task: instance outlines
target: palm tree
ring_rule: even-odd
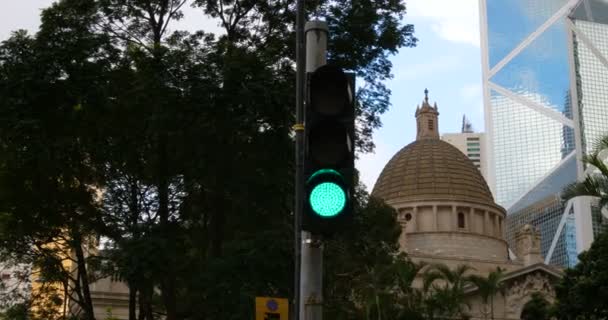
[[[423,299],[421,290],[414,287],[414,282],[421,271],[427,264],[424,262],[417,263],[410,260],[403,254],[397,257],[398,259],[394,266],[396,275],[396,286],[399,291],[399,298],[398,302],[399,308],[397,319],[415,319],[422,318],[422,312],[421,307]]]
[[[504,296],[505,289],[505,285],[502,281],[504,274],[504,270],[498,267],[497,267],[495,271],[490,272],[487,277],[477,276],[479,275],[473,275],[469,277],[470,281],[476,286],[484,304],[484,305],[488,306],[488,299],[490,304],[490,311],[491,319],[494,320],[494,296],[499,293]],[[487,319],[487,315],[485,312],[483,317]]]
[[[360,281],[363,284],[360,292],[365,312],[365,316],[368,320],[373,318],[379,320],[383,320],[386,312],[390,305],[390,304],[387,300],[392,297],[391,286],[394,282],[393,274],[390,269],[393,266],[365,267],[365,273],[361,275]]]
[[[453,270],[442,264],[435,264],[424,274],[423,281],[423,290],[426,296],[425,301],[427,317],[434,320],[436,314],[441,318],[466,317],[466,311],[464,305],[468,306],[465,300],[465,287],[471,283],[469,277],[466,273],[474,268],[467,265],[459,265]]]
[[[583,181],[576,182],[566,187],[562,193],[562,198],[565,200],[580,196],[588,196],[593,197],[599,200],[599,207],[604,208],[608,203],[608,168],[602,159],[608,151],[608,134],[596,142],[592,153],[583,157],[583,162],[596,168],[598,172],[587,175]]]

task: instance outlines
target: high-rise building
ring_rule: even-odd
[[[507,238],[512,241],[515,231],[523,224],[531,223],[540,229],[542,238],[542,252],[550,263],[566,266],[576,264],[576,254],[588,248],[594,236],[602,227],[602,215],[589,200],[577,199],[564,204],[559,195],[565,186],[585,176],[587,169],[580,159],[591,150],[595,140],[608,132],[608,2],[601,0],[480,0],[480,16],[486,133],[488,141],[487,147],[488,181],[498,203],[508,209]]]
[[[485,179],[487,177],[487,163],[485,157],[486,150],[485,146],[486,142],[484,133],[475,133],[469,121],[463,115],[462,126],[461,133],[447,133],[442,135],[441,139],[449,143],[454,146],[469,158],[480,171]]]

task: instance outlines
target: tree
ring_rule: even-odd
[[[0,319],[3,320],[24,320],[28,319],[28,308],[27,304],[23,303],[19,303],[21,304],[12,305],[2,312],[0,312]]]
[[[608,306],[606,302],[608,298],[608,233],[602,232],[594,241],[588,251],[584,252],[579,255],[579,262],[574,268],[565,270],[565,275],[560,281],[556,287],[556,316],[560,319],[568,320],[581,319],[604,319],[608,317]]]
[[[573,183],[565,188],[561,195],[562,199],[567,200],[580,196],[589,196],[598,200],[598,207],[601,209],[605,208],[608,204],[608,167],[605,162],[606,154],[608,147],[608,136],[604,136],[595,143],[592,153],[583,157],[583,162],[589,166],[595,167],[596,171],[586,176],[584,180]]]
[[[551,307],[548,301],[539,293],[535,291],[532,295],[531,300],[526,303],[522,311],[521,318],[523,320],[547,320],[551,319]]]
[[[460,318],[467,318],[468,316],[465,308],[466,304],[465,299],[465,288],[470,282],[467,272],[473,269],[467,265],[459,265],[453,270],[442,264],[435,264],[430,266],[423,275],[423,284],[425,307],[425,314],[428,319],[441,319],[457,317]]]
[[[408,259],[402,255],[400,259],[396,261],[395,266],[397,281],[397,303],[398,310],[397,315],[397,319],[408,319],[415,320],[423,318],[425,301],[424,300],[424,294],[421,289],[413,287],[415,279],[421,275],[423,269],[428,265],[423,262],[416,263]]]
[[[88,255],[86,249],[91,243],[90,236],[97,213],[96,190],[92,187],[95,175],[86,156],[87,129],[90,114],[82,109],[83,103],[93,107],[104,86],[99,76],[106,65],[104,53],[105,37],[88,32],[88,26],[94,22],[95,5],[86,1],[61,1],[43,12],[40,32],[33,38],[20,31],[0,46],[0,107],[1,111],[0,122],[1,139],[0,178],[0,210],[4,213],[0,223],[6,232],[0,233],[2,248],[40,271],[42,279],[53,279],[63,286],[65,299],[72,299],[83,311],[86,319],[94,319],[89,283],[91,279],[87,265]],[[73,267],[69,267],[62,261],[68,261]]]
[[[34,38],[20,33],[0,46],[0,212],[6,213],[1,245],[15,252],[59,238],[76,252],[77,275],[54,271],[58,281],[77,288],[78,300],[89,319],[93,319],[88,283],[97,277],[110,275],[127,282],[130,289],[130,320],[135,320],[135,301],[139,301],[139,319],[151,320],[158,312],[171,319],[243,319],[252,317],[251,297],[261,294],[290,296],[293,291],[291,278],[292,218],[288,213],[292,206],[293,141],[292,136],[294,89],[295,13],[290,1],[63,0],[44,12],[41,30]],[[330,29],[329,60],[357,74],[364,82],[358,93],[359,151],[372,150],[371,131],[380,126],[379,115],[388,109],[390,92],[383,83],[392,76],[389,56],[402,47],[414,46],[413,26],[401,22],[405,12],[403,1],[320,1],[307,3],[309,13],[327,19]],[[196,5],[203,14],[218,19],[227,33],[217,36],[200,32],[171,31],[172,21],[179,19],[184,5]],[[366,241],[380,249],[381,263],[392,260],[382,255],[393,249],[394,225],[387,222]],[[107,240],[107,250],[96,257],[86,255],[84,248],[91,236]],[[58,266],[52,255],[28,251],[21,256],[35,259],[40,266]],[[93,261],[104,266],[102,270],[91,268]]]
[[[505,290],[505,284],[501,281],[504,275],[503,270],[499,267],[494,271],[490,272],[487,277],[472,275],[469,277],[471,282],[476,286],[484,304],[487,306],[489,301],[490,309],[490,315],[492,320],[494,319],[494,297],[499,293],[504,296]],[[487,320],[487,313],[483,315]]]
[[[378,199],[371,198],[361,185],[357,188],[354,207],[353,222],[343,227],[346,229],[325,242],[324,248],[324,317],[335,319],[367,319],[371,316],[375,319],[384,319],[389,309],[392,305],[392,290],[396,281],[394,269],[398,251],[398,239],[402,229],[397,222],[395,210]]]

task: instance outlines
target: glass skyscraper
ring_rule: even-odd
[[[552,256],[547,261],[556,265],[570,266],[576,263],[576,254],[589,246],[595,233],[602,227],[603,219],[599,210],[592,210],[592,204],[587,200],[578,200],[564,204],[558,195],[565,186],[583,177],[586,173],[581,157],[592,149],[594,140],[608,132],[608,0],[480,0],[482,61],[486,131],[488,136],[488,181],[498,202],[508,210],[507,238],[513,239],[515,232],[524,224],[533,224],[541,230],[543,256]]]

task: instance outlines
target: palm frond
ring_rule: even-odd
[[[474,271],[475,269],[475,268],[469,265],[461,264],[463,265],[458,265],[456,269],[454,271],[457,275],[462,276],[467,272],[470,271]]]
[[[582,181],[573,183],[565,187],[562,192],[561,196],[563,200],[569,200],[575,197],[582,196],[589,196],[598,198],[602,198],[603,194],[604,196],[608,190],[608,177],[599,175],[589,175]]]
[[[599,199],[598,205],[600,209],[604,208],[608,208],[608,197],[606,196]]]
[[[428,292],[436,280],[444,279],[443,275],[442,274],[438,272],[433,270],[429,270],[423,274],[423,290],[424,292]]]
[[[599,154],[595,153],[594,154],[583,156],[583,161],[588,164],[591,165],[599,170],[602,176],[608,177],[608,167],[604,162],[599,156]]]
[[[596,154],[603,150],[608,149],[608,135],[605,135],[598,139],[593,145],[594,153],[596,153]]]

